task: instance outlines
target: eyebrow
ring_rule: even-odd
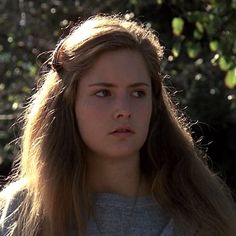
[[[96,83],[88,85],[90,87],[100,86],[101,87],[110,87],[108,88],[113,87],[117,87],[117,85],[111,83],[103,82],[99,82],[101,83]],[[143,86],[148,87],[150,87],[150,85],[146,83],[142,82],[136,82],[138,83],[131,84],[127,87],[130,87],[131,88]]]

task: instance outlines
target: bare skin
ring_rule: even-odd
[[[108,52],[100,56],[95,64],[85,76],[81,80],[79,84],[75,105],[75,110],[77,121],[81,136],[87,147],[88,173],[88,182],[92,192],[99,192],[114,193],[126,196],[144,195],[148,193],[148,187],[144,177],[141,178],[140,167],[140,150],[144,143],[147,137],[152,110],[152,97],[151,80],[144,61],[141,55],[137,52],[129,50],[117,50],[119,51]]]
[[[116,161],[115,163],[104,160],[104,162],[98,161],[97,162],[95,158],[89,157],[88,179],[89,185],[92,192],[96,192],[100,193],[104,192],[109,193],[114,193],[130,197],[139,196],[144,196],[150,194],[150,188],[144,176],[141,176],[139,165],[139,160],[133,158],[133,160],[122,162],[121,160],[120,162]]]

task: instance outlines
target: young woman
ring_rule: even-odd
[[[144,235],[177,236],[181,235],[222,236],[231,236],[236,235],[234,224],[235,208],[230,192],[217,176],[212,173],[204,163],[192,139],[185,121],[181,119],[166,90],[160,70],[160,64],[163,54],[163,49],[153,31],[133,21],[128,21],[119,16],[95,16],[73,28],[69,35],[59,42],[50,58],[51,69],[43,76],[43,80],[25,113],[25,121],[22,138],[22,149],[19,162],[19,172],[10,185],[1,192],[1,235],[45,235],[50,236],[75,235]]]

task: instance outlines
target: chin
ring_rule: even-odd
[[[135,150],[136,151],[132,151],[128,150],[130,151],[125,150],[123,151],[119,149],[119,150],[116,151],[108,154],[108,156],[110,156],[112,158],[117,158],[115,159],[119,158],[123,158],[132,157],[139,156],[139,151]]]

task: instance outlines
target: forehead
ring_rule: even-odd
[[[105,82],[125,84],[129,84],[135,82],[144,82],[149,84],[151,83],[149,73],[145,62],[142,56],[139,52],[133,50],[125,49],[119,50],[106,52],[100,55],[95,61],[93,65],[90,69],[81,79],[81,83],[88,83]]]

